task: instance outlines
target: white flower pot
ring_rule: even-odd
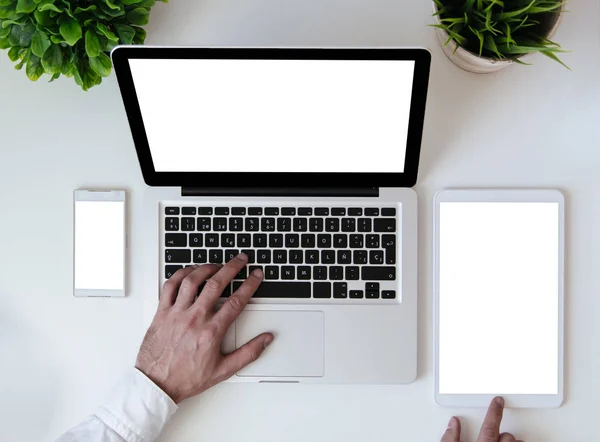
[[[440,44],[445,55],[456,65],[464,70],[475,73],[490,73],[495,72],[517,63],[512,60],[503,60],[486,57],[481,57],[477,54],[471,52],[457,45],[455,41],[450,41],[446,46],[445,44],[449,37],[448,33],[444,30],[439,28],[435,28]],[[562,14],[564,7],[564,1],[561,9],[552,14],[552,18],[549,27],[547,38],[551,39],[556,32],[562,18]],[[532,54],[526,54],[518,58],[526,62]],[[435,15],[436,23],[440,25],[440,15]],[[437,4],[433,3],[434,12],[437,13]]]

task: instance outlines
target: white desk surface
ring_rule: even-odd
[[[147,43],[165,45],[426,46],[434,52],[417,193],[420,201],[419,314],[419,377],[412,385],[400,386],[223,385],[184,403],[161,437],[165,441],[298,441],[405,441],[438,441],[452,413],[464,417],[465,442],[472,441],[485,411],[478,409],[443,409],[433,399],[431,295],[431,201],[435,190],[450,186],[558,187],[567,195],[566,364],[566,402],[561,408],[545,410],[507,410],[503,428],[530,442],[597,441],[600,386],[600,163],[600,2],[596,0],[569,0],[568,12],[555,39],[574,52],[563,55],[572,72],[539,55],[531,67],[518,66],[494,75],[474,75],[459,70],[444,57],[430,27],[431,4],[427,1],[353,0],[291,1],[176,0],[168,4],[159,3],[152,12]],[[69,81],[31,83],[22,72],[14,71],[3,50],[0,59],[0,301],[0,438],[5,442],[51,440],[92,411],[112,384],[134,361],[142,336],[141,247],[138,229],[144,185],[114,76],[86,94]],[[132,238],[129,276],[131,292],[125,299],[73,299],[72,294],[72,190],[78,187],[126,188],[129,192]]]

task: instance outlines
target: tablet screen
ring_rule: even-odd
[[[560,238],[559,203],[553,202],[440,202],[439,212],[439,394],[544,394],[553,395],[558,393],[559,301]]]

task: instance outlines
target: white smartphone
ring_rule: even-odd
[[[73,284],[74,296],[83,297],[93,296],[110,297],[125,297],[126,214],[125,208],[126,192],[122,190],[83,190],[79,189],[74,191],[74,251]]]

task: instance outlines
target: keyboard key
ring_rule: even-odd
[[[165,227],[166,231],[178,231],[179,229],[179,218],[171,217],[167,217],[165,220]]]
[[[165,233],[165,247],[187,247],[187,235],[184,233]]]
[[[244,207],[233,207],[231,210],[231,214],[234,215],[246,215],[246,208]]]
[[[366,290],[366,294],[365,298],[368,299],[378,299],[379,297],[379,291]]]
[[[229,207],[216,207],[215,210],[215,215],[229,215],[230,212]]]
[[[191,262],[191,250],[187,249],[165,249],[165,263],[187,263]]]
[[[181,230],[184,231],[194,231],[196,227],[195,218],[189,217],[183,217],[181,220]]]
[[[317,247],[322,248],[330,248],[332,244],[332,238],[330,234],[319,234],[317,237]]]
[[[350,299],[362,299],[363,297],[363,291],[361,290],[351,290],[349,296]]]
[[[279,248],[283,247],[283,235],[278,233],[276,234],[270,234],[269,237],[269,247],[274,248]]]
[[[365,288],[366,296],[367,299],[378,299],[379,297],[379,283],[367,283]]]
[[[207,233],[205,236],[206,247],[218,247],[219,245],[219,235],[214,233]]]
[[[246,218],[245,221],[245,230],[248,231],[259,231],[260,227],[259,222],[259,218]]]
[[[321,252],[321,263],[326,264],[335,264],[335,251],[333,250],[324,250],[322,251]]]
[[[276,282],[266,281],[262,283],[252,297],[257,298],[311,298],[311,282]],[[234,282],[233,285],[234,290],[236,290],[241,286],[242,282]]]
[[[262,218],[261,221],[261,230],[267,232],[275,231],[275,218]]]
[[[382,246],[385,251],[385,264],[396,264],[396,239],[395,235],[382,235]]]
[[[226,231],[228,227],[227,220],[227,218],[218,217],[214,217],[216,218],[213,218],[213,230],[216,231]]]
[[[197,223],[196,230],[201,231],[208,231],[212,230],[211,227],[211,218],[205,217],[200,217],[196,219]]]
[[[313,268],[313,278],[316,280],[326,280],[328,275],[327,274],[327,267],[325,266],[316,266],[314,267]]]
[[[313,211],[312,208],[308,207],[309,208],[305,207],[303,208],[299,208],[298,211],[298,215],[303,216],[312,216]]]
[[[345,282],[335,282],[337,283],[333,283],[333,297],[336,298],[347,298],[348,294],[348,284]]]
[[[379,290],[380,284],[377,282],[369,282],[365,284],[366,288],[366,290]]]
[[[211,249],[208,254],[209,262],[211,263],[218,264],[222,264],[224,263],[223,254],[223,250],[217,249]]]
[[[195,249],[192,251],[193,261],[195,263],[207,263],[207,250],[203,249]]]
[[[369,262],[371,264],[379,265],[384,263],[384,260],[383,251],[379,250],[371,250],[369,253],[370,257]]]
[[[262,207],[249,207],[248,210],[248,215],[258,216],[262,215],[263,212]]]
[[[278,218],[277,221],[277,231],[282,232],[290,232],[292,228],[292,222],[291,218],[287,218],[283,217],[284,218]]]
[[[240,279],[245,280],[248,276],[248,267],[246,266],[244,266],[238,273],[234,278],[235,279]]]
[[[308,219],[306,218],[294,218],[293,223],[294,228],[293,226],[295,232],[306,232],[308,228]]]
[[[325,230],[329,232],[338,232],[339,230],[339,218],[327,218],[325,221]]]
[[[253,246],[254,248],[263,247],[267,247],[267,235],[265,234],[260,233],[256,234],[257,233],[253,234]]]
[[[189,243],[190,247],[202,247],[203,245],[203,234],[201,233],[194,233],[189,235]]]
[[[235,235],[233,234],[227,233],[225,234],[221,234],[221,247],[234,247],[235,245]]]
[[[274,280],[279,279],[279,267],[277,266],[266,266],[264,271],[266,280]]]
[[[257,262],[263,264],[270,264],[271,262],[271,251],[269,250],[258,250],[257,253]]]
[[[351,264],[351,251],[349,250],[338,250],[337,253],[337,263],[340,264]]]
[[[281,209],[281,215],[288,216],[295,216],[296,212],[296,209],[291,207],[285,207]]]
[[[166,207],[165,210],[165,214],[168,215],[178,215],[180,214],[180,210],[179,207]]]
[[[256,270],[260,270],[264,272],[263,266],[257,265],[250,265],[249,267],[248,265],[248,270],[249,274],[251,274]]]
[[[325,208],[319,207],[321,208],[315,208],[315,215],[320,216],[328,216],[329,214],[329,208]]]
[[[248,257],[248,262],[249,264],[253,264],[255,261],[255,251],[251,249],[242,249],[241,252],[246,254]]]
[[[282,266],[281,269],[281,279],[286,280],[291,280],[295,279],[295,267],[293,266]]]
[[[346,212],[346,209],[344,208],[332,208],[331,211],[331,215],[334,216],[345,216]]]
[[[287,251],[285,250],[274,250],[273,253],[273,262],[275,263],[282,264],[286,264],[287,262]]]
[[[371,232],[372,226],[372,220],[369,218],[360,218],[359,220],[358,218],[357,230],[360,232]]]
[[[356,264],[367,264],[367,251],[363,250],[355,250],[353,253],[353,263]]]
[[[297,278],[300,280],[306,280],[311,279],[311,267],[309,266],[299,266],[297,269]]]
[[[229,218],[229,230],[232,231],[242,231],[244,226],[243,222],[243,218],[235,217],[231,217],[233,218]]]
[[[396,208],[382,208],[381,213],[382,216],[396,216]]]
[[[299,241],[300,243],[300,239],[298,234],[286,234],[285,237],[285,247],[290,248],[297,248],[300,246]]]
[[[183,215],[196,215],[196,207],[184,207],[181,209]]]
[[[365,266],[361,268],[361,279],[371,281],[392,281],[396,279],[396,267],[384,267],[380,266],[374,267],[368,266],[370,267]]]
[[[379,235],[376,235],[372,234],[370,235],[366,235],[366,247],[369,248],[380,248]]]
[[[336,248],[345,248],[348,246],[347,241],[347,235],[343,234],[335,234],[333,238],[333,246]]]
[[[213,208],[211,207],[199,207],[198,210],[198,215],[212,215],[213,213]]]
[[[265,215],[268,215],[275,216],[279,215],[279,208],[277,207],[266,207],[264,211]]]
[[[396,218],[379,218],[374,220],[374,232],[396,232]]]
[[[240,248],[247,247],[251,247],[251,235],[249,234],[238,234],[237,237],[237,247],[242,247]]]
[[[225,250],[225,262],[228,262],[234,258],[239,254],[239,250],[233,249],[229,249]]]
[[[313,297],[316,298],[331,298],[331,283],[329,282],[316,282],[314,283],[313,284]]]
[[[324,222],[323,218],[310,218],[309,223],[309,230],[312,232],[322,232],[323,230]]]
[[[329,269],[329,279],[332,280],[343,280],[344,278],[343,271],[343,267],[341,266],[330,266]]]
[[[318,264],[319,262],[319,252],[316,250],[306,250],[305,253],[305,262],[308,264]]]
[[[362,234],[354,234],[349,236],[350,241],[350,247],[353,248],[363,248],[364,246],[364,235]]]
[[[379,208],[366,208],[365,211],[365,215],[368,216],[379,216]]]
[[[355,230],[355,219],[353,218],[343,218],[342,221],[342,232],[354,232]]]
[[[347,280],[359,280],[359,267],[355,266],[348,266],[344,268],[346,273],[345,276],[346,281]]]
[[[301,250],[290,250],[289,253],[289,262],[293,264],[302,264],[303,262],[303,251]]]
[[[304,248],[314,248],[316,243],[316,238],[314,234],[302,234],[301,237],[301,246]]]
[[[178,270],[183,268],[183,266],[179,265],[166,265],[165,268],[165,279],[168,279],[173,276],[174,273]]]
[[[351,216],[362,216],[363,213],[362,208],[349,208],[348,211],[348,215]]]
[[[396,292],[393,290],[385,290],[381,292],[381,298],[384,299],[395,299],[396,297]]]

